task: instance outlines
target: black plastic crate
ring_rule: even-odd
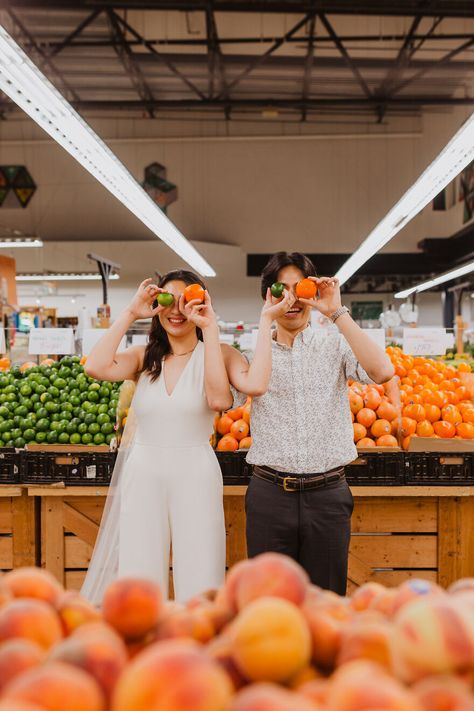
[[[241,451],[229,452],[216,452],[217,457],[220,465],[224,484],[240,484],[244,485],[249,483],[252,467],[246,462],[245,458],[248,452],[244,450]]]
[[[474,452],[406,452],[405,457],[405,485],[425,485],[446,486],[459,484],[464,485],[474,485]]]
[[[345,467],[345,475],[349,485],[364,486],[400,486],[405,483],[404,476],[404,452],[360,452],[356,460]]]
[[[0,484],[17,484],[21,483],[20,477],[21,453],[13,448],[0,448]]]
[[[22,483],[29,484],[47,484],[63,482],[67,485],[82,485],[87,486],[106,485],[110,483],[116,456],[116,452],[106,452],[102,453],[73,451],[24,451],[22,455],[21,476]]]

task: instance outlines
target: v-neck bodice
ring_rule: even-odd
[[[154,383],[147,374],[141,374],[132,404],[136,417],[137,427],[135,438],[135,443],[151,446],[165,447],[202,445],[208,442],[212,430],[214,413],[208,406],[204,385],[204,344],[199,341],[191,357],[183,369],[171,395],[167,393],[163,371]]]

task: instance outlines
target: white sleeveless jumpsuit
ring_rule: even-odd
[[[173,582],[175,599],[182,602],[196,594],[222,585],[225,574],[225,533],[222,478],[218,462],[209,442],[214,414],[207,404],[204,387],[204,345],[200,340],[180,376],[171,395],[167,394],[163,373],[154,383],[145,373],[140,377],[133,401],[137,424],[132,450],[127,461],[120,510],[119,576],[138,576],[154,579],[160,586],[166,599],[168,592],[170,543],[172,547]]]

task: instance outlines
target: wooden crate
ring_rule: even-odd
[[[0,571],[6,571],[23,566],[31,566],[37,563],[35,504],[35,500],[27,496],[27,492],[18,486],[0,485]]]

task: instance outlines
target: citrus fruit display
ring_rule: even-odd
[[[26,444],[68,444],[109,445],[114,437],[120,383],[100,382],[86,375],[78,356],[67,356],[58,361],[47,359],[39,365],[29,362],[0,373],[0,447],[24,448]]]
[[[271,293],[273,297],[277,298],[281,298],[283,294],[284,290],[284,284],[280,282],[275,282],[270,288]]]
[[[474,634],[472,622],[474,588],[472,579],[458,580],[446,591],[430,580],[411,578],[391,589],[374,580],[361,585],[347,598],[311,585],[305,571],[294,560],[277,553],[266,553],[233,565],[221,589],[199,593],[184,604],[165,600],[158,586],[152,580],[128,577],[116,580],[106,588],[100,608],[95,608],[78,593],[64,590],[51,574],[40,568],[22,568],[1,575],[2,601],[0,605],[0,711],[271,711],[416,711],[471,710],[474,705]]]
[[[308,278],[304,278],[297,283],[295,291],[298,298],[310,299],[314,299],[316,295],[317,291],[317,286],[315,282]]]
[[[193,300],[196,300],[202,303],[205,298],[205,293],[203,287],[199,284],[195,283],[187,286],[184,290],[184,297],[186,302],[189,302]]]
[[[377,447],[398,447],[401,410],[399,388],[394,379],[383,385],[372,384],[368,385],[354,381],[350,381],[348,387],[349,403],[353,425],[354,441],[358,449]]]
[[[171,294],[167,292],[162,292],[164,293],[159,293],[157,299],[158,304],[164,307],[168,307],[172,305],[174,301],[174,296]]]
[[[250,430],[250,422],[251,398],[249,397],[243,406],[231,409],[224,413],[220,414],[216,414],[214,425],[214,434],[211,438],[211,442],[217,451],[227,451],[246,450],[250,448],[252,441]]]

